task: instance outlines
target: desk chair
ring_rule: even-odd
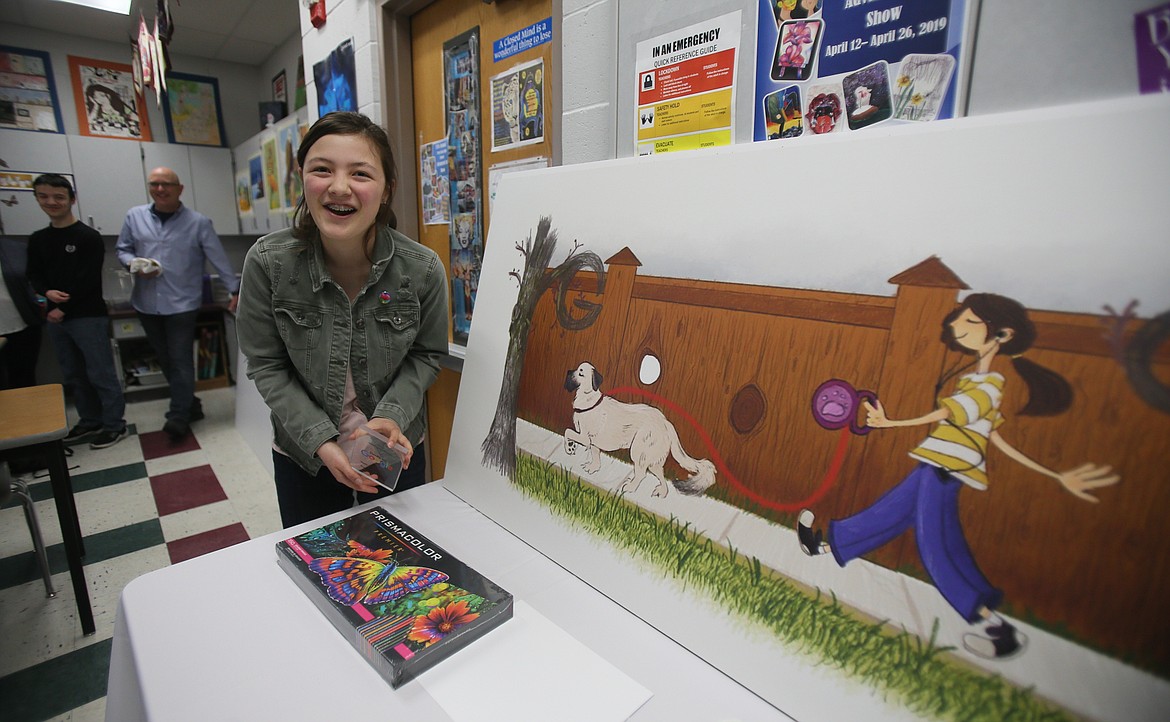
[[[45,585],[47,597],[55,597],[56,593],[52,584],[51,573],[46,550],[33,500],[26,483],[10,474],[7,462],[2,462],[0,466],[0,504],[6,502],[11,495],[18,496],[22,504],[25,516]]]

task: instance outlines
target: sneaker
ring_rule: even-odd
[[[99,434],[94,438],[90,444],[90,449],[100,449],[109,447],[114,445],[129,435],[129,431],[128,426],[123,426],[121,430],[117,431],[107,430],[101,430]]]
[[[162,430],[170,437],[172,441],[180,441],[190,434],[190,427],[188,422],[176,418],[167,420]]]
[[[101,431],[101,427],[90,427],[84,426],[79,423],[70,430],[63,439],[63,442],[67,444],[71,443],[75,443],[87,438]]]
[[[983,634],[968,633],[963,636],[964,647],[971,653],[986,659],[999,660],[1014,657],[1023,651],[1027,643],[1027,638],[1012,625],[1004,621],[998,625],[988,626],[982,629]]]
[[[798,539],[801,549],[806,555],[813,556],[824,554],[829,550],[829,546],[824,540],[822,531],[818,529],[814,531],[813,526],[815,519],[814,515],[810,510],[806,509],[799,514],[797,527]]]

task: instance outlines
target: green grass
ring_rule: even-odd
[[[659,517],[613,493],[608,493],[582,481],[563,468],[522,452],[518,453],[515,483],[520,489],[578,527],[587,530],[679,583],[682,588],[702,592],[733,616],[772,635],[788,649],[807,657],[811,663],[829,666],[877,690],[886,699],[922,715],[944,720],[998,722],[1002,720],[1036,721],[1072,719],[1062,709],[1000,678],[976,669],[947,654],[952,648],[937,645],[937,619],[930,639],[925,640],[882,622],[864,619],[830,595],[802,586],[762,565],[758,559],[717,544],[691,529],[689,522]]]

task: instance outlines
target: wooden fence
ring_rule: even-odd
[[[607,261],[606,293],[599,297],[591,274],[581,274],[572,293],[604,306],[597,323],[581,332],[566,331],[557,324],[550,292],[537,309],[525,357],[518,416],[559,433],[571,425],[571,394],[563,389],[566,371],[588,360],[605,376],[602,390],[624,401],[650,403],[665,411],[690,456],[713,459],[721,471],[710,494],[789,526],[802,506],[810,506],[825,521],[860,511],[901,480],[915,462],[906,455],[924,437],[928,427],[880,430],[847,439],[843,464],[834,480],[826,477],[842,433],[821,428],[810,413],[814,389],[833,377],[877,393],[891,419],[916,417],[936,408],[936,382],[971,358],[948,350],[940,341],[941,323],[967,285],[934,256],[890,279],[899,288],[894,298],[669,278],[637,277],[637,257],[627,248]],[[964,489],[961,504],[964,531],[985,575],[1005,592],[1005,611],[1170,678],[1170,538],[1163,518],[1170,509],[1170,417],[1136,395],[1107,338],[1105,317],[1033,310],[1039,338],[1027,357],[1068,378],[1076,394],[1071,410],[1057,417],[1017,417],[1026,392],[1007,359],[997,359],[994,368],[1006,376],[1004,439],[1047,467],[1065,471],[1086,462],[1111,465],[1122,475],[1121,485],[1099,491],[1097,505],[1076,499],[1053,480],[1025,469],[994,449],[986,460],[991,480],[987,492]],[[911,532],[870,555],[873,562],[924,578]],[[1161,347],[1152,360],[1153,377],[1170,384],[1170,350]],[[650,385],[640,384],[638,370],[647,355],[658,360],[662,375]],[[702,429],[695,428],[669,405],[685,410]],[[1130,336],[1142,323],[1133,320],[1125,330]]]

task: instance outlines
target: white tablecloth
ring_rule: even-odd
[[[277,565],[274,545],[280,540],[352,513],[347,512],[263,537],[142,576],[126,586],[120,600],[111,657],[106,717],[108,721],[365,719],[462,720],[475,708],[477,720],[559,719],[712,720],[781,720],[787,717],[477,512],[437,482],[377,502],[515,595],[518,616],[396,691],[386,684]]]

